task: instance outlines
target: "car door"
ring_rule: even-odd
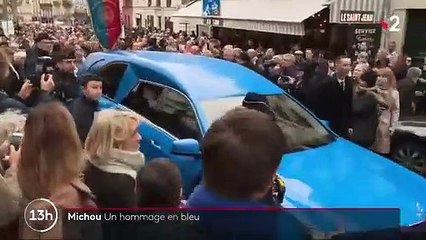
[[[146,118],[149,121],[144,121],[140,126],[139,130],[142,136],[141,145],[141,151],[145,154],[147,162],[160,157],[168,158],[176,164],[180,170],[183,183],[184,195],[188,196],[199,182],[201,178],[201,161],[199,155],[195,156],[182,155],[174,154],[172,150],[173,144],[176,140],[183,139],[194,139],[198,141],[201,139],[201,132],[191,104],[188,98],[178,91],[162,85],[145,80],[141,80],[122,102],[123,105]],[[182,125],[183,122],[189,122],[193,125],[186,130],[185,125]],[[185,115],[193,116],[193,120],[187,120],[191,118]]]

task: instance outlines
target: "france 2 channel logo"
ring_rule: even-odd
[[[24,219],[27,226],[34,231],[40,233],[44,233],[50,231],[57,224],[58,218],[58,210],[54,204],[49,200],[44,198],[40,198],[31,201],[26,207],[24,213]]]

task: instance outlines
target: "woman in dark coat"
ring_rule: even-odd
[[[374,94],[368,89],[374,87],[378,76],[376,72],[372,71],[368,71],[363,74],[354,83],[354,91],[352,109],[352,133],[350,137],[352,141],[366,148],[370,148],[373,144],[375,140],[376,136],[376,132],[378,124],[379,112],[379,103]]]

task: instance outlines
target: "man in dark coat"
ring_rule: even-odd
[[[78,80],[83,86],[83,95],[76,99],[69,105],[69,109],[74,119],[81,142],[84,143],[91,126],[95,118],[95,114],[98,110],[99,100],[102,94],[102,85],[103,79],[96,75],[88,74],[80,77]]]
[[[55,97],[63,103],[68,104],[73,100],[78,97],[79,97],[80,87],[79,83],[77,81],[74,73],[76,68],[75,63],[76,59],[75,50],[71,49],[65,49],[55,54],[54,54],[53,58],[56,64],[56,68],[53,74],[53,79],[55,82]]]
[[[352,80],[348,75],[351,69],[351,59],[345,56],[340,56],[335,59],[336,74],[324,80],[324,81],[318,89],[317,114],[320,119],[329,121],[330,127],[334,132],[343,137],[347,138],[349,134],[352,106],[353,87]]]
[[[36,68],[37,62],[39,57],[48,56],[49,56],[51,51],[53,48],[53,44],[52,39],[48,34],[43,32],[43,33],[38,34],[36,38],[35,39],[35,43],[33,47],[27,50],[26,55],[27,57],[25,63],[25,76],[30,76],[36,74]]]
[[[412,104],[414,103],[415,96],[415,92],[416,84],[422,73],[421,69],[416,67],[413,67],[408,70],[407,75],[405,78],[397,82],[397,88],[399,92],[400,97],[400,101],[401,117],[407,117],[413,115],[414,111],[413,110]]]

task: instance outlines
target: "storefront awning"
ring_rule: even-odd
[[[310,0],[309,4],[299,0],[222,0],[221,5],[221,16],[209,17],[207,18],[202,16],[202,2],[198,1],[180,10],[172,16],[179,22],[184,21],[188,23],[199,24],[201,18],[201,22],[207,23],[219,27],[265,32],[302,36],[306,34],[303,21],[318,12],[327,7],[324,0]]]
[[[343,10],[349,12],[354,11],[365,12],[369,12],[373,13],[373,23],[379,23],[383,20],[386,19],[390,9],[390,5],[389,4],[390,0],[335,0],[330,2],[330,23],[345,23],[341,21],[341,14]]]

